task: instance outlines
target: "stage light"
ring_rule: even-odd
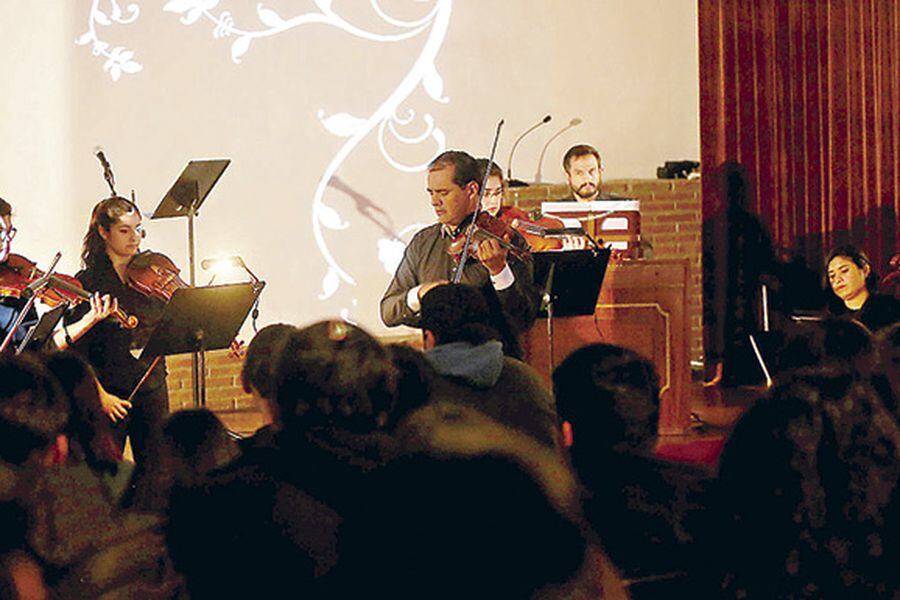
[[[213,275],[210,285],[216,276],[238,269],[242,270],[248,274],[255,289],[265,285],[248,267],[240,256],[235,255],[233,256],[206,258],[202,259],[200,265],[203,270],[210,271]]]

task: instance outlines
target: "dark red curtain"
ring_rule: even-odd
[[[824,254],[836,244],[851,242],[867,250],[878,272],[883,274],[890,256],[898,251],[897,239],[900,185],[900,0],[698,0],[699,9],[701,161],[704,179],[727,161],[736,161],[747,171],[749,196],[747,209],[769,227],[774,243],[800,252],[812,268],[820,269]],[[725,202],[723,186],[712,184],[703,186],[704,221],[722,212]]]

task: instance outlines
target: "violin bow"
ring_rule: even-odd
[[[482,204],[486,186],[490,173],[490,167],[493,163],[500,134],[504,121],[502,118],[497,124],[493,140],[489,159],[480,186],[478,200],[475,211],[472,216],[472,220],[466,236],[457,267],[453,277],[453,284],[459,284],[460,283],[465,264],[471,253],[471,247],[474,236],[475,228],[475,224],[479,215],[482,210]]]

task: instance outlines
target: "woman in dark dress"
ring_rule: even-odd
[[[93,365],[103,389],[110,394],[104,396],[104,408],[114,422],[114,432],[120,445],[124,447],[126,435],[130,437],[135,461],[139,467],[155,452],[168,406],[165,361],[159,362],[129,404],[127,399],[150,366],[149,362],[137,359],[133,353],[146,341],[144,333],[148,333],[161,316],[165,305],[162,301],[143,295],[126,284],[126,270],[133,256],[138,253],[144,234],[141,213],[135,204],[125,198],[114,196],[103,200],[94,207],[89,227],[83,242],[82,256],[83,268],[76,276],[87,290],[117,297],[120,308],[140,319],[139,329],[126,329],[110,318],[97,324],[73,345]],[[69,318],[74,321],[80,315],[76,312]]]
[[[829,299],[828,310],[832,315],[852,318],[862,323],[873,333],[900,320],[900,301],[893,297],[876,293],[877,277],[866,254],[852,245],[844,245],[836,248],[830,253],[826,265],[826,275],[832,295]]]

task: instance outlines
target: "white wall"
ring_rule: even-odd
[[[189,158],[226,156],[234,159],[198,219],[198,256],[238,254],[269,283],[263,299],[261,322],[304,322],[342,312],[373,330],[381,330],[377,304],[390,277],[379,257],[379,248],[401,248],[391,235],[434,219],[424,195],[424,174],[394,169],[378,148],[378,111],[393,95],[402,98],[397,114],[416,111],[409,125],[395,124],[402,135],[414,136],[426,130],[426,114],[443,134],[447,146],[487,155],[496,120],[507,120],[496,156],[504,166],[514,137],[549,111],[555,119],[520,145],[513,166],[515,176],[532,179],[542,144],[565,122],[578,115],[585,123],[558,139],[549,150],[543,180],[561,181],[560,156],[569,145],[583,141],[595,144],[604,155],[605,178],[652,177],[662,161],[699,157],[696,7],[694,0],[433,0],[382,0],[379,6],[396,19],[424,19],[421,32],[405,41],[374,42],[327,24],[315,23],[273,32],[273,14],[263,24],[253,1],[221,0],[207,13],[216,17],[229,10],[237,28],[271,34],[254,39],[238,64],[231,59],[232,44],[239,36],[213,37],[217,25],[204,14],[189,26],[180,22],[200,0],[168,3],[187,12],[163,12],[163,2],[135,1],[141,14],[130,24],[94,24],[98,39],[131,52],[142,69],[114,80],[103,68],[105,60],[74,41],[89,30],[91,1],[54,4],[19,0],[0,3],[1,64],[8,89],[1,97],[0,195],[15,203],[20,234],[15,247],[41,261],[60,248],[70,271],[76,269],[79,242],[93,204],[108,191],[91,148],[102,144],[117,176],[119,194],[135,188],[140,206],[150,213]],[[358,28],[386,35],[410,30],[381,19],[364,0],[319,1]],[[186,269],[185,223],[171,220],[149,222],[146,247],[164,251]],[[438,139],[404,145],[388,132],[384,140],[392,158],[415,165],[427,162],[438,149]],[[370,121],[354,144],[324,128],[319,111],[326,117],[342,112]],[[314,1],[270,0],[263,4],[285,19],[319,11]],[[336,174],[362,201],[330,188],[316,191],[330,164],[339,164]],[[427,78],[433,98],[418,81],[429,69],[429,52],[438,77]],[[107,15],[113,12],[110,0],[94,0]],[[319,215],[321,237],[317,242],[313,215]],[[366,205],[374,221],[356,210]]]

